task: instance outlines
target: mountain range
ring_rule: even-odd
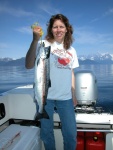
[[[113,54],[106,53],[102,54],[100,53],[96,53],[98,54],[86,55],[88,56],[82,55],[78,56],[79,63],[82,64],[113,64]],[[17,59],[10,58],[4,57],[6,58],[0,58],[0,66],[24,66],[25,64],[25,57],[24,57]]]
[[[79,62],[79,63],[84,64],[113,64],[113,54],[105,53],[103,54],[99,53],[95,53],[97,54],[94,54],[90,55],[92,54],[85,56],[86,55],[82,55],[78,56]]]

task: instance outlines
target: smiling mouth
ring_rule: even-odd
[[[56,34],[56,37],[62,37],[62,34]]]

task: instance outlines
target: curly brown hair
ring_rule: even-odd
[[[70,47],[73,42],[73,36],[72,38],[73,31],[73,27],[71,26],[67,17],[61,14],[55,14],[57,15],[53,15],[50,19],[47,25],[48,26],[47,29],[47,33],[46,37],[45,37],[48,42],[53,43],[54,42],[54,38],[52,32],[51,33],[53,25],[56,19],[57,20],[61,20],[65,25],[67,30],[64,40],[64,47],[66,50],[70,48]]]

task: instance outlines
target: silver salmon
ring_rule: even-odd
[[[50,48],[52,47],[48,46],[50,47],[45,47],[44,41],[42,44],[41,42],[39,49],[37,57],[35,61],[35,75],[34,92],[35,100],[37,108],[37,113],[35,117],[35,120],[38,120],[42,118],[46,118],[49,119],[49,117],[46,111],[45,112],[45,107],[48,93],[48,89],[51,85],[50,80]]]

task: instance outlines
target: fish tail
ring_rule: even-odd
[[[42,118],[42,114],[41,113],[37,113],[34,120],[37,121],[41,119]]]
[[[38,112],[35,117],[35,121],[37,121],[43,118],[48,119],[49,119],[49,116],[45,110],[44,108],[43,113],[40,113]]]

